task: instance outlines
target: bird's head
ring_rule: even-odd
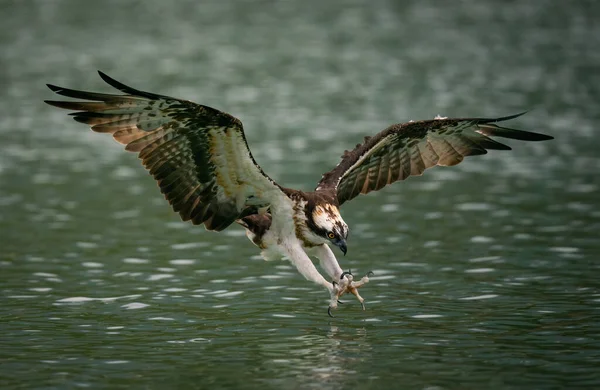
[[[348,227],[340,215],[339,210],[335,205],[327,203],[328,204],[316,205],[312,211],[309,220],[309,225],[314,234],[337,246],[345,255],[347,251],[346,241],[348,234]]]

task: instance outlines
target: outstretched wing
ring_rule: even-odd
[[[137,152],[144,166],[157,181],[162,193],[184,221],[190,220],[195,224],[204,224],[208,230],[223,230],[239,217],[255,213],[257,208],[268,205],[273,197],[283,195],[278,185],[269,178],[255,162],[248,148],[241,121],[231,115],[209,107],[186,101],[133,89],[99,72],[103,80],[126,95],[119,95],[84,92],[48,85],[57,94],[69,97],[88,100],[84,102],[72,101],[46,101],[49,105],[77,111],[71,114],[76,121],[88,124],[93,131],[110,134],[129,151]]]
[[[486,154],[488,150],[510,150],[511,148],[488,137],[494,136],[527,141],[540,141],[554,138],[543,134],[510,129],[499,126],[494,123],[516,118],[524,113],[493,119],[481,118],[462,118],[425,120],[392,125],[373,137],[366,137],[363,143],[356,146],[354,150],[345,152],[340,163],[332,170],[324,174],[317,187],[317,191],[335,191],[340,205],[360,194],[366,194],[399,180],[403,180],[414,175],[421,175],[425,169],[435,166],[451,166],[460,163],[465,156]]]

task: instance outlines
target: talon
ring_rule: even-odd
[[[366,275],[367,277],[374,276],[374,273],[372,271],[368,271]]]
[[[329,306],[328,309],[328,314],[331,318],[335,318],[331,313],[331,306]]]
[[[351,270],[347,271],[345,271],[341,274],[340,279],[340,280],[344,278],[345,275],[352,275]]]
[[[337,286],[339,284],[335,281],[333,281],[331,282],[333,286]]]
[[[345,303],[339,300],[337,300],[338,304],[343,304]]]
[[[364,302],[360,302],[362,307],[362,310],[365,311],[366,309]]]

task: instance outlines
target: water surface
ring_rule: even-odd
[[[595,2],[544,1],[509,4],[491,1],[342,2],[119,2],[32,1],[1,4],[0,71],[0,294],[0,387],[9,389],[94,388],[400,388],[413,389],[596,388],[600,386],[600,297],[599,268],[600,190],[597,130],[600,77],[598,6]],[[533,144],[509,143],[515,150],[471,158],[455,168],[440,168],[345,204],[342,212],[351,229],[348,256],[339,258],[343,267],[358,275],[373,269],[376,275],[361,292],[367,300],[367,311],[348,298],[332,320],[326,315],[327,293],[302,279],[287,262],[264,262],[238,226],[218,235],[179,221],[137,160],[108,137],[93,133],[40,101],[53,98],[44,83],[109,92],[94,70],[99,69],[137,88],[194,100],[232,113],[243,121],[252,153],[267,173],[283,185],[311,190],[322,174],[336,164],[343,150],[392,123],[436,116],[499,116],[532,109],[512,125],[556,136],[556,141]]]

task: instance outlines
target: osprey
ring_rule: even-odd
[[[488,150],[509,150],[511,148],[488,137],[494,136],[526,141],[539,141],[553,139],[546,135],[501,127],[495,123],[518,117],[523,114],[494,118],[441,118],[392,125],[372,137],[367,137],[351,151],[345,151],[339,164],[323,175],[314,192],[306,192],[281,186],[267,176],[253,158],[246,141],[241,121],[225,112],[189,101],[142,91],[127,86],[99,72],[104,81],[125,94],[108,94],[87,92],[47,85],[56,94],[87,101],[44,101],[50,105],[76,111],[70,114],[77,121],[90,125],[93,131],[110,134],[129,151],[136,152],[145,167],[158,183],[161,191],[182,220],[204,225],[207,230],[221,231],[235,222],[243,226],[249,239],[261,249],[264,260],[287,257],[305,278],[327,289],[330,299],[328,313],[337,307],[339,298],[346,293],[354,294],[364,308],[364,300],[356,290],[369,281],[369,273],[357,281],[350,272],[343,272],[328,244],[332,244],[346,254],[347,248],[348,227],[340,215],[339,207],[358,195],[381,189],[387,185],[422,173],[429,167],[457,165],[465,156],[486,154]],[[329,279],[322,276],[311,261],[311,255],[318,258]]]

